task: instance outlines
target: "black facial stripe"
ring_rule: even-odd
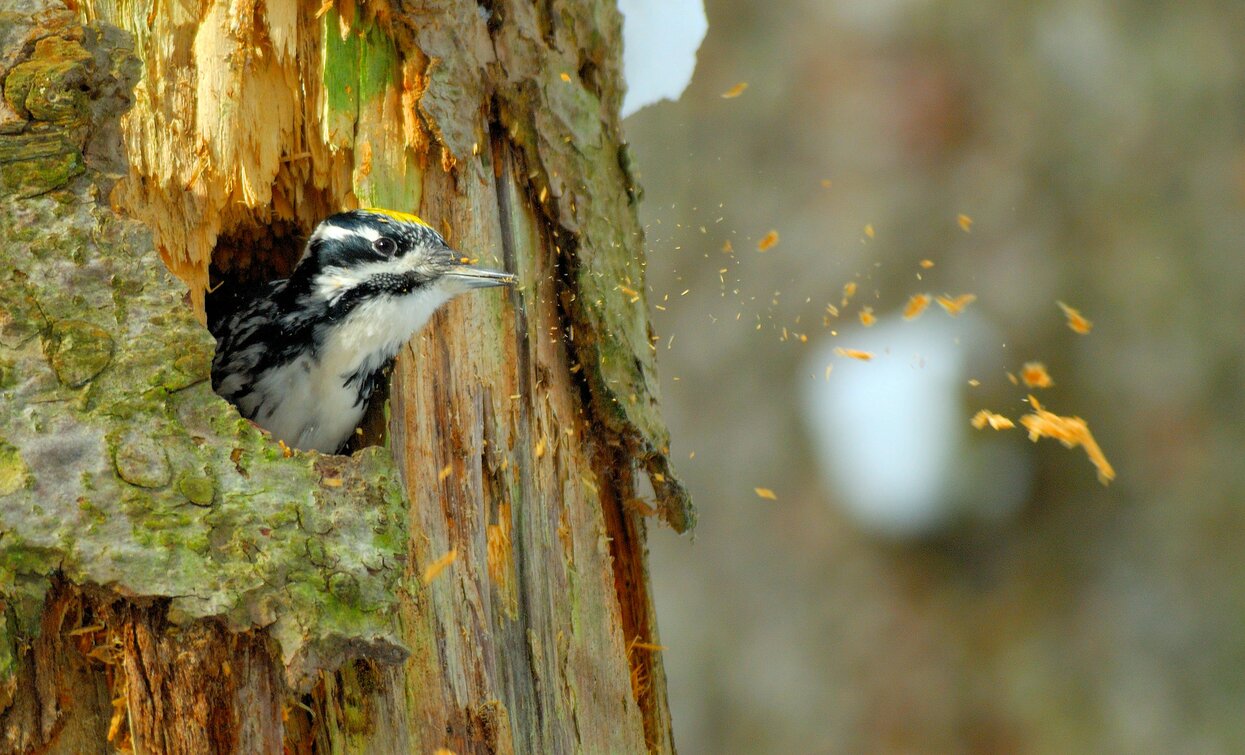
[[[339,321],[349,315],[357,306],[370,299],[383,295],[402,296],[410,294],[429,284],[431,279],[423,275],[415,273],[400,274],[383,273],[371,276],[361,283],[349,289],[336,298],[327,308],[326,319],[330,321]]]

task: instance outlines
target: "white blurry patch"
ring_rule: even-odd
[[[707,31],[708,25],[702,0],[619,0],[619,6],[624,18],[624,76],[628,85],[621,111],[623,118],[663,99],[677,100],[689,84],[696,65],[696,53]]]
[[[986,443],[974,443],[969,422],[972,412],[966,402],[967,381],[984,351],[999,345],[990,328],[971,311],[954,320],[928,313],[918,321],[905,322],[897,312],[880,318],[876,326],[843,330],[837,339],[828,339],[813,353],[801,376],[804,408],[819,465],[835,503],[840,504],[861,528],[886,537],[909,538],[933,535],[963,514],[994,519],[1015,511],[1027,494],[1030,474],[1027,452],[1016,438],[989,437]],[[836,345],[873,352],[873,359],[865,363],[835,355]],[[826,380],[825,367],[832,363],[835,368]]]

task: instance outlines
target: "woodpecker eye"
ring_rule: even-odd
[[[391,238],[382,236],[373,241],[372,246],[375,251],[386,256],[391,256],[397,251],[397,243]]]

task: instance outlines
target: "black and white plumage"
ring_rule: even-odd
[[[514,282],[511,274],[469,266],[431,227],[413,215],[369,208],[336,214],[319,223],[290,278],[270,282],[260,292],[211,326],[218,345],[211,370],[214,391],[237,406],[241,413],[293,448],[335,453],[345,445],[360,422],[369,399],[399,349],[427,322],[436,309],[460,292]]]

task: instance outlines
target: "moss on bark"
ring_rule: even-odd
[[[209,389],[212,339],[191,313],[185,286],[165,269],[144,226],[116,216],[105,201],[109,176],[84,167],[77,179],[57,171],[60,158],[28,151],[32,137],[62,141],[82,156],[98,151],[103,162],[116,158],[120,146],[98,143],[128,104],[127,93],[110,90],[132,63],[124,35],[56,27],[33,46],[32,58],[7,69],[5,97],[26,120],[0,136],[0,167],[18,165],[43,178],[8,185],[0,197],[0,527],[0,602],[7,618],[0,626],[0,703],[14,664],[14,634],[33,635],[51,575],[58,572],[75,583],[104,585],[128,596],[166,596],[174,623],[219,615],[236,631],[264,627],[279,641],[290,679],[297,682],[360,654],[391,662],[405,657],[395,632],[396,594],[404,563],[405,503],[392,461],[384,449],[367,449],[350,458],[286,453]],[[30,104],[38,89],[43,100],[68,105],[40,109]],[[72,91],[88,97],[89,107],[66,93]]]

